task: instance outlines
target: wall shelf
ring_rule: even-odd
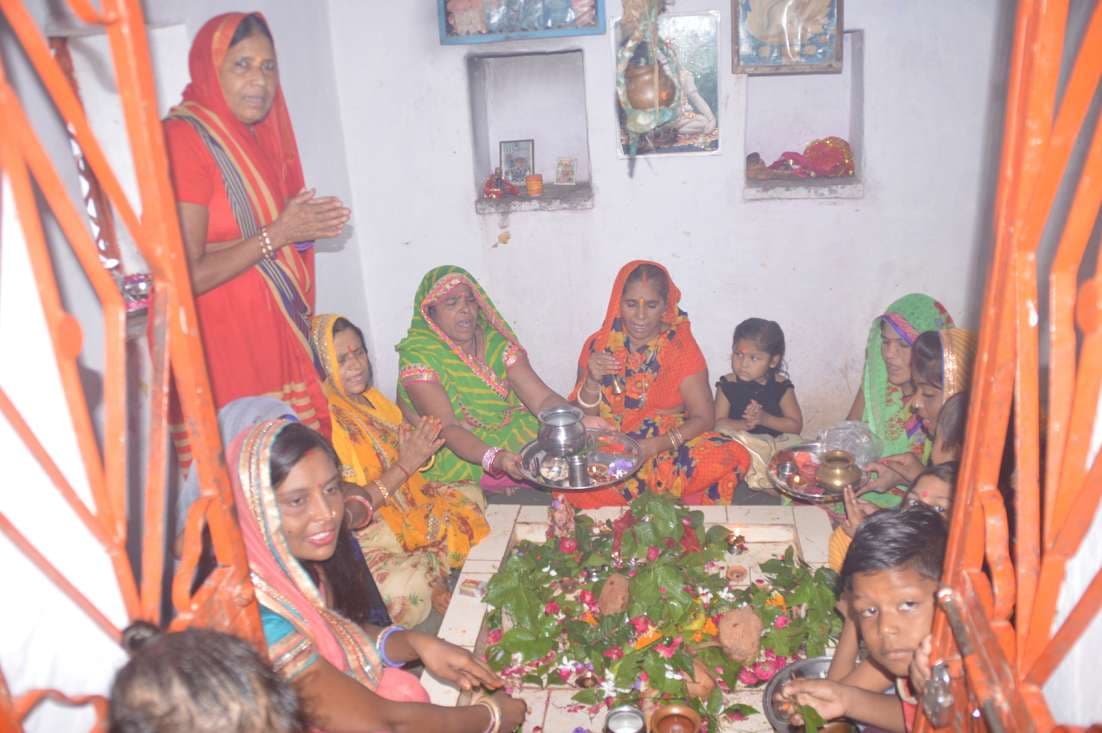
[[[477,214],[499,214],[517,212],[542,211],[579,210],[592,209],[594,204],[593,188],[589,185],[561,186],[545,183],[543,196],[531,197],[524,194],[516,196],[507,196],[497,199],[483,197],[476,201],[475,205]]]

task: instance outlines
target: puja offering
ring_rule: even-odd
[[[856,463],[852,454],[841,450],[824,451],[822,444],[817,442],[799,445],[778,451],[769,463],[768,472],[776,488],[792,498],[807,502],[818,503],[839,501],[843,490],[848,487],[858,488],[865,483],[867,475]]]
[[[540,416],[542,424],[537,439],[524,446],[519,453],[522,470],[529,481],[546,488],[558,490],[582,490],[602,487],[623,479],[635,472],[641,464],[642,454],[638,444],[633,438],[619,432],[603,429],[586,429],[581,422],[581,411],[570,405],[542,412]]]
[[[566,708],[593,721],[606,712],[605,731],[726,732],[729,722],[758,713],[739,692],[761,686],[792,660],[821,655],[840,630],[841,618],[834,612],[836,575],[827,568],[814,569],[801,561],[790,543],[747,543],[742,529],[704,522],[704,512],[679,504],[669,496],[646,493],[635,499],[621,517],[599,521],[560,502],[551,507],[545,532],[515,539],[483,597],[487,610],[477,649],[510,688],[561,688]]]
[[[819,733],[856,733],[857,727],[845,720],[822,721],[817,714],[806,716],[819,719],[807,722],[804,726],[793,726],[788,723],[789,716],[793,710],[780,710],[774,702],[774,695],[788,680],[797,678],[818,679],[825,679],[832,659],[828,656],[821,656],[797,661],[788,665],[775,674],[764,689],[762,704],[764,715],[777,733],[792,733],[815,730]]]

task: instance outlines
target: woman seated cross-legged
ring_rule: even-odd
[[[473,277],[459,266],[444,266],[431,270],[423,278],[416,295],[412,320],[406,337],[398,344],[400,367],[398,394],[403,410],[410,406],[419,415],[439,418],[445,446],[425,474],[427,479],[446,483],[472,481],[492,490],[523,481],[518,452],[537,435],[538,425],[535,414],[566,401],[547,386],[534,371],[514,332]]]
[[[579,361],[578,381],[571,397],[589,415],[597,416],[639,441],[645,461],[635,475],[608,488],[585,492],[571,492],[565,499],[578,508],[624,504],[645,491],[670,494],[689,504],[729,504],[751,461],[744,446],[714,431],[714,410],[705,360],[691,332],[688,315],[679,308],[680,292],[660,263],[633,260],[623,267],[617,276],[602,328],[586,340]]]
[[[358,509],[355,534],[393,621],[410,627],[424,623],[434,609],[441,618],[451,597],[446,585],[450,571],[461,567],[472,546],[489,534],[481,489],[474,483],[441,484],[426,480],[423,473],[432,466],[443,439],[439,438],[440,422],[434,417],[422,417],[416,427],[404,422],[400,409],[372,385],[372,369],[360,329],[346,319],[329,313],[312,318],[311,343],[324,376],[323,386],[332,420],[332,441],[340,461],[343,480],[360,489],[349,497],[349,509]]]
[[[449,708],[428,704],[428,695],[416,678],[398,667],[417,659],[436,677],[464,689],[502,687],[502,680],[468,651],[428,635],[391,625],[383,629],[366,622],[370,603],[368,569],[355,551],[355,542],[344,525],[345,508],[338,460],[326,438],[299,423],[276,419],[258,424],[233,440],[228,456],[235,504],[271,661],[277,672],[290,679],[305,702],[314,728],[333,731],[421,731],[473,733],[489,730],[512,731],[524,721],[526,704],[499,691],[467,707]]]

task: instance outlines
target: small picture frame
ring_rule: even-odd
[[[576,184],[577,159],[572,157],[562,157],[557,160],[555,176],[555,185],[572,186]]]
[[[500,167],[504,178],[515,186],[522,187],[526,186],[526,177],[535,172],[534,159],[534,139],[529,139],[501,141],[499,145],[500,149]]]
[[[843,65],[842,35],[844,30],[843,13],[844,0],[812,0],[808,3],[791,0],[732,0],[733,19],[732,38],[733,73],[759,75],[805,73],[840,73]]]

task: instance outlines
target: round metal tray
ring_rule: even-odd
[[[768,464],[768,474],[775,487],[781,492],[794,499],[805,502],[816,503],[834,503],[842,500],[842,492],[821,486],[815,479],[815,470],[819,465],[818,457],[822,451],[822,445],[816,442],[799,445],[777,451]],[[855,489],[867,482],[867,473],[863,471],[861,480]],[[790,470],[792,463],[802,467],[797,473]]]
[[[635,473],[642,463],[642,452],[636,440],[625,434],[607,429],[587,428],[586,448],[575,455],[561,459],[566,465],[566,474],[562,479],[555,480],[544,477],[540,470],[545,460],[555,460],[535,440],[524,446],[519,453],[523,472],[528,481],[545,488],[562,491],[581,491],[599,488],[619,482]],[[610,464],[615,469],[602,477],[600,466],[607,471]]]

